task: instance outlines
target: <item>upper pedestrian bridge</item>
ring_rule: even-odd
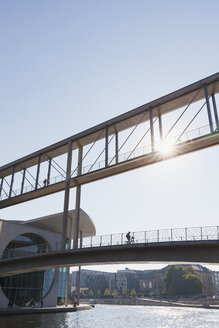
[[[153,163],[215,145],[219,143],[219,122],[216,102],[219,89],[219,73],[215,74],[155,100],[82,132],[0,167],[0,209],[64,190],[68,194],[69,188],[81,185]],[[169,154],[161,152],[162,147],[170,143],[174,146],[174,150]]]

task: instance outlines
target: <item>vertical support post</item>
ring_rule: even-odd
[[[0,197],[2,192],[3,187],[4,177],[2,177],[0,187]]]
[[[81,270],[81,266],[79,266],[77,283],[77,305],[79,305],[80,301],[80,284]],[[82,231],[80,231],[80,248],[82,248],[82,245],[83,235]]]
[[[153,112],[152,108],[149,108],[150,125],[151,141],[151,149],[153,153],[154,151],[154,132],[153,117]]]
[[[145,230],[144,236],[145,240],[145,244],[146,242],[147,238],[146,240],[147,236],[147,232]]]
[[[171,241],[173,241],[173,230],[171,228]]]
[[[159,230],[157,230],[157,242],[159,242]]]
[[[203,87],[204,89],[206,101],[207,110],[209,123],[211,133],[213,133],[213,124],[212,120],[211,111],[209,100],[207,86],[205,83]]]
[[[116,131],[115,134],[115,161],[117,165],[119,160],[118,154],[119,150],[119,148],[118,135],[118,131]]]
[[[160,138],[160,142],[162,142],[163,136],[162,120],[161,114],[159,109],[158,111],[158,116],[159,128]]]
[[[185,239],[187,242],[187,228],[185,228]]]
[[[66,175],[65,189],[64,204],[63,216],[62,225],[62,234],[61,247],[64,251],[66,247],[67,230],[68,216],[69,201],[70,185],[71,171],[72,153],[72,140],[69,140],[68,143],[68,151]]]
[[[48,165],[47,180],[47,184],[49,185],[50,184],[50,180],[51,168],[51,163],[52,159],[50,157]]]
[[[201,236],[201,241],[203,238],[203,234],[202,227],[200,228],[201,232],[200,230]]]
[[[105,129],[105,167],[109,166],[108,165],[108,145],[109,141],[108,138],[109,140],[108,131],[108,126],[106,126]]]
[[[216,103],[215,96],[216,95],[212,94],[212,101],[214,113],[216,124],[217,129],[219,129],[219,120],[218,116]]]
[[[112,245],[112,235],[111,233],[110,242],[111,247]]]
[[[9,194],[9,199],[11,197],[13,186],[14,178],[15,170],[15,166],[13,166],[11,180]]]
[[[36,190],[38,186],[39,177],[40,169],[41,153],[38,157],[37,174],[36,172],[35,190]]]
[[[79,230],[80,222],[80,208],[81,190],[81,185],[77,185],[76,188],[76,196],[75,215],[75,227],[73,244],[73,248],[77,249],[78,247]],[[78,177],[80,174],[81,176],[82,164],[83,148],[80,145],[79,149],[78,158],[78,168],[77,173]]]
[[[26,167],[23,171],[23,174],[21,186],[21,194],[23,194],[24,185],[25,181],[26,169]]]
[[[67,308],[68,304],[69,294],[69,289],[68,291],[69,287],[69,267],[67,267],[66,270],[66,282],[65,297],[65,305]]]

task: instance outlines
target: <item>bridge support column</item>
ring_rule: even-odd
[[[105,131],[105,167],[109,166],[108,165],[108,147],[109,143],[108,138],[109,140],[108,135],[108,126],[106,126]]]
[[[13,187],[14,177],[15,171],[15,167],[13,167],[13,169],[11,179],[10,187],[9,194],[9,198],[10,198],[12,193]]]
[[[211,133],[215,132],[214,131],[213,129],[213,125],[211,111],[209,100],[207,86],[208,85],[204,84],[204,89],[206,101],[207,110],[209,123]]]
[[[75,215],[75,225],[73,243],[73,248],[78,248],[79,229],[80,223],[80,209],[81,191],[81,185],[77,185],[76,190],[76,196]],[[78,160],[78,170],[77,175],[81,175],[82,168],[82,164],[83,148],[81,147],[79,147]]]
[[[80,301],[80,284],[81,270],[81,266],[79,266],[78,270],[77,289],[77,305],[79,305]],[[82,241],[83,235],[82,231],[80,231],[80,248],[82,248]]]
[[[218,116],[216,103],[215,96],[216,95],[212,94],[212,101],[213,105],[214,113],[216,124],[217,129],[219,129],[219,120]]]
[[[41,153],[38,157],[37,171],[36,175],[35,186],[35,190],[37,190],[38,186],[39,179],[40,169],[41,157]]]
[[[117,165],[119,160],[118,154],[119,152],[119,148],[118,135],[118,131],[116,131],[115,134],[115,161]]]
[[[25,181],[26,169],[26,167],[23,171],[23,174],[21,186],[21,194],[23,194],[24,185]]]
[[[65,250],[66,246],[67,231],[68,215],[69,202],[70,184],[71,172],[72,154],[72,142],[73,141],[69,140],[68,145],[68,155],[67,160],[66,179],[65,187],[64,206],[63,216],[62,225],[62,232],[61,249]]]
[[[161,114],[159,109],[158,114],[159,128],[160,138],[160,142],[162,142],[163,136],[162,120]]]
[[[153,111],[151,107],[149,110],[150,121],[150,125],[151,139],[151,151],[154,152],[154,132],[153,117]]]
[[[50,157],[48,165],[47,179],[47,184],[50,184],[50,180],[51,168],[51,163],[52,159]]]

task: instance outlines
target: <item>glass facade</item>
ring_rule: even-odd
[[[53,269],[49,270],[27,273],[11,276],[5,278],[1,278],[0,281],[1,288],[8,299],[15,304],[21,306],[28,306],[32,302],[36,303],[41,301],[45,297],[49,290],[52,284],[54,277],[54,270]],[[23,256],[36,254],[37,253],[46,252],[49,250],[49,246],[42,237],[35,234],[24,234],[16,237],[8,244],[1,258],[7,258]]]

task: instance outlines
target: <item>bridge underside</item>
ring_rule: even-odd
[[[18,258],[7,260],[2,260],[0,266],[0,277],[4,277],[17,274],[28,272],[46,270],[51,268],[70,267],[82,265],[84,266],[93,265],[110,264],[133,263],[162,263],[175,264],[179,263],[214,264],[219,265],[219,240],[210,240],[208,241],[174,242],[140,244],[138,244],[123,246],[114,246],[91,248],[86,248],[74,250],[54,252],[28,257]]]

